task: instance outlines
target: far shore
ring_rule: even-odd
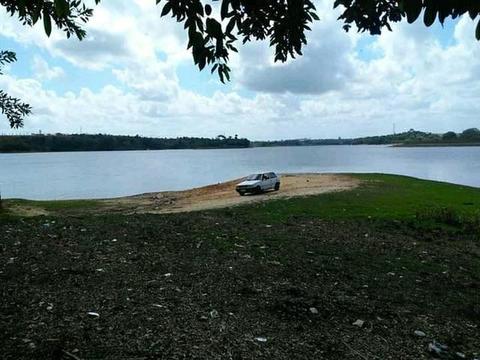
[[[480,146],[480,143],[424,143],[410,144],[406,143],[403,143],[399,144],[393,144],[390,146],[395,147],[476,147]]]

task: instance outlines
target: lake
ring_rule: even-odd
[[[397,148],[386,146],[359,145],[355,146],[329,146],[283,147],[237,149],[137,151],[46,153],[0,154],[0,183],[3,198],[51,199],[108,198],[150,192],[187,189],[237,178],[258,171],[275,171],[279,173],[310,172],[376,172],[407,175],[425,179],[445,181],[454,183],[480,187],[480,147]]]

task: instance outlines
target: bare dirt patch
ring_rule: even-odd
[[[239,196],[235,190],[235,186],[242,178],[231,181],[183,191],[151,193],[115,199],[102,200],[102,210],[135,213],[166,213],[185,212],[220,208],[275,199],[319,194],[323,193],[350,190],[360,185],[360,180],[347,175],[329,174],[289,174],[281,176],[281,191],[272,191],[256,195]]]
[[[8,208],[9,211],[12,215],[17,216],[29,217],[44,216],[49,214],[49,212],[41,207],[24,205],[15,205]]]

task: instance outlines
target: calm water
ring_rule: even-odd
[[[114,197],[148,192],[185,189],[225,181],[258,171],[295,172],[377,172],[399,174],[480,187],[480,147],[410,148],[396,148],[381,146],[312,146],[308,147],[287,147],[217,150],[184,150],[105,152],[51,153],[19,154],[0,154],[0,184],[3,198],[56,199],[94,198]]]

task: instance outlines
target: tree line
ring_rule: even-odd
[[[40,134],[15,136],[7,135],[0,136],[0,153],[27,152],[53,152],[141,150],[192,149],[215,149],[284,146],[342,145],[398,145],[402,146],[455,145],[480,145],[480,130],[476,128],[469,128],[458,134],[452,131],[441,134],[419,131],[412,129],[406,132],[395,134],[354,138],[320,139],[298,139],[267,141],[251,141],[245,138],[240,138],[236,135],[227,137],[220,135],[215,138],[189,137],[165,138],[158,138],[135,136],[124,136],[100,134],[95,135],[79,134],[66,134],[44,135]]]
[[[233,137],[226,137],[221,135],[215,138],[189,137],[167,138],[158,138],[135,136],[123,136],[99,134],[94,135],[80,134],[57,134],[47,135],[37,134],[35,135],[10,136],[8,135],[0,136],[0,152],[6,153],[19,152],[58,152],[81,151],[103,151],[126,150],[153,150],[176,149],[198,149],[221,148],[244,148],[250,146],[250,141],[245,138],[240,138],[236,135]]]
[[[412,129],[408,131],[396,134],[355,138],[319,139],[298,139],[288,140],[266,141],[260,141],[252,142],[252,146],[259,147],[282,146],[301,146],[324,145],[392,145],[396,144],[405,146],[424,145],[461,145],[476,144],[480,145],[480,130],[476,128],[469,128],[458,134],[452,131],[440,134],[419,131]]]

